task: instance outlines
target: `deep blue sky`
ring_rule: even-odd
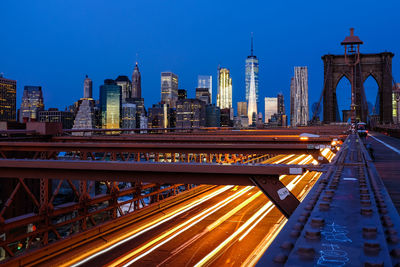
[[[233,80],[233,102],[236,110],[236,102],[244,100],[244,60],[250,52],[250,33],[254,31],[254,51],[260,61],[259,87],[261,103],[259,107],[264,111],[263,97],[274,96],[279,92],[284,92],[288,114],[290,81],[294,66],[309,66],[309,99],[310,105],[319,98],[323,83],[323,67],[321,56],[328,53],[343,53],[340,43],[349,32],[349,27],[355,27],[355,32],[364,42],[362,53],[390,51],[395,53],[393,68],[394,78],[399,77],[400,48],[399,19],[400,1],[372,1],[368,0],[352,1],[290,1],[146,0],[111,1],[107,0],[39,0],[2,0],[0,4],[1,9],[0,70],[5,77],[17,80],[19,106],[24,85],[39,85],[43,87],[46,108],[53,107],[63,108],[82,97],[83,80],[86,73],[94,80],[94,97],[98,98],[100,86],[106,78],[115,78],[119,75],[131,75],[138,52],[142,83],[142,92],[147,108],[160,100],[160,72],[170,70],[179,75],[179,87],[188,90],[189,97],[194,97],[198,74],[212,74],[214,81],[213,95],[216,96],[216,74],[218,64],[230,68]]]

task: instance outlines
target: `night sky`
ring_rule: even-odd
[[[93,80],[93,92],[96,99],[99,95],[99,87],[107,77],[115,79],[118,75],[131,76],[137,57],[142,77],[142,94],[147,108],[160,100],[160,71],[172,71],[179,76],[179,88],[188,89],[188,97],[194,97],[198,74],[213,75],[213,89],[214,103],[217,92],[216,76],[218,64],[230,69],[233,81],[233,103],[236,111],[236,101],[244,101],[245,89],[244,75],[245,59],[250,54],[250,34],[254,31],[254,52],[260,62],[259,82],[260,108],[264,114],[264,97],[284,93],[288,114],[290,82],[294,66],[309,66],[309,106],[319,98],[323,84],[323,67],[321,56],[328,53],[337,54],[344,53],[340,43],[349,33],[349,27],[355,27],[355,33],[364,43],[360,51],[367,53],[390,51],[394,53],[393,70],[394,77],[400,80],[400,22],[399,18],[400,4],[399,0],[387,1],[291,1],[145,0],[110,1],[106,0],[87,1],[83,0],[1,0],[0,72],[4,72],[4,77],[17,80],[17,100],[19,109],[24,85],[42,85],[46,109],[53,106],[63,109],[83,96],[83,81],[87,73]],[[341,81],[339,89],[341,106],[350,102],[349,84]],[[371,78],[365,84],[368,100],[374,104],[377,86]]]

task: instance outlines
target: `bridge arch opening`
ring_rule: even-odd
[[[336,87],[336,91],[337,107],[336,121],[340,121],[344,122],[348,121],[350,114],[348,111],[350,110],[351,100],[351,84],[349,79],[344,75],[339,79],[339,80]]]
[[[368,114],[369,116],[378,115],[380,114],[380,110],[379,87],[378,83],[375,77],[371,74],[365,79],[365,80],[363,85],[367,103],[368,107]]]

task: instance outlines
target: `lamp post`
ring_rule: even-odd
[[[350,28],[350,36],[347,36],[341,44],[344,45],[345,51],[345,63],[350,67],[351,71],[351,121],[352,125],[355,125],[356,119],[355,86],[355,69],[356,65],[360,62],[360,45],[364,43],[358,38],[360,37],[354,35],[354,28]]]

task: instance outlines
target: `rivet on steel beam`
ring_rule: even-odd
[[[360,197],[361,200],[370,200],[370,195],[366,194],[361,194]]]
[[[361,211],[361,215],[367,216],[371,216],[373,212],[374,211],[370,208],[362,208]]]
[[[387,238],[387,242],[393,244],[395,244],[399,242],[399,239],[397,235],[389,235]]]
[[[275,256],[273,260],[274,262],[283,264],[287,261],[288,257],[288,256],[283,253],[279,253],[279,254]]]
[[[319,205],[319,209],[322,211],[326,211],[330,209],[330,203],[325,202],[321,202]]]
[[[304,228],[303,224],[299,223],[296,223],[293,227],[294,230],[300,231]]]
[[[375,243],[365,242],[364,245],[364,252],[367,254],[378,254],[381,248],[380,249],[380,245],[379,243]]]
[[[390,253],[392,257],[399,258],[400,258],[400,248],[394,248],[396,249],[392,249]]]
[[[371,206],[371,201],[367,200],[361,200],[361,204],[364,208],[365,207]]]
[[[298,238],[300,235],[300,231],[296,230],[292,230],[294,231],[291,231],[290,236],[294,238]]]
[[[289,241],[286,241],[282,243],[280,247],[283,249],[287,250],[291,250],[294,246],[294,245],[293,243]]]
[[[301,213],[301,216],[304,216],[308,218],[310,216],[310,212],[306,211],[305,211]]]
[[[397,234],[397,230],[393,228],[390,228],[385,231],[385,232],[387,235],[396,234]]]
[[[302,223],[305,223],[307,220],[308,219],[304,216],[299,216],[298,221]]]
[[[315,249],[312,247],[300,247],[299,249],[298,247],[297,254],[303,259],[313,259],[315,254]]]
[[[368,194],[369,192],[369,190],[367,189],[360,189],[360,194]]]
[[[305,233],[305,238],[308,239],[313,240],[320,239],[321,237],[321,231],[319,230],[307,230]]]
[[[325,224],[325,220],[323,218],[319,217],[313,217],[311,220],[311,226],[315,228],[320,227],[321,227]]]
[[[363,237],[366,239],[375,239],[377,235],[377,227],[363,227]]]

